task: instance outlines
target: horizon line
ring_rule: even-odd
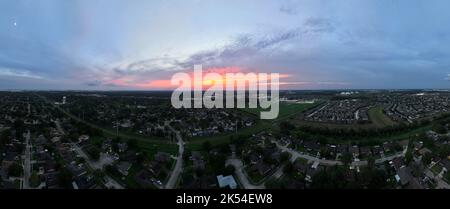
[[[383,90],[422,90],[441,91],[443,90],[450,91],[450,88],[332,88],[328,89],[279,89],[279,91],[355,91],[359,90],[360,91]],[[117,90],[119,89],[113,90],[108,90],[80,89],[0,89],[0,92],[23,91],[70,91],[74,92],[78,91],[81,92],[85,91],[85,92],[89,91],[92,92],[108,92],[139,91],[143,92],[147,91],[168,92],[174,91],[175,90],[161,89],[150,89],[146,90],[142,89],[127,89]],[[247,88],[246,91],[248,91]]]

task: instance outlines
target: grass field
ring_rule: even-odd
[[[168,144],[154,143],[150,141],[138,141],[138,146],[143,149],[147,151],[150,157],[153,158],[154,154],[155,154],[159,151],[166,152],[173,155],[178,155],[178,145],[174,144]]]
[[[435,164],[431,169],[432,172],[436,175],[437,175],[441,172],[443,167],[441,165],[437,164]]]
[[[378,127],[382,127],[395,125],[396,123],[393,121],[383,113],[383,107],[381,106],[377,106],[372,108],[368,110],[369,118],[374,125]]]

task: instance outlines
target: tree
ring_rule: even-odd
[[[95,170],[94,170],[93,174],[95,178],[97,183],[101,184],[103,178],[105,177],[105,173],[100,170],[101,169],[97,169]]]
[[[40,180],[39,175],[35,172],[33,172],[30,178],[30,181],[31,187],[35,188],[36,187],[40,185]]]
[[[352,161],[353,157],[351,153],[350,152],[346,152],[342,154],[341,159],[341,160],[344,164],[345,165],[349,165]]]
[[[9,167],[8,174],[10,176],[15,177],[19,177],[21,176],[23,171],[23,167],[19,164],[15,162]]]
[[[280,132],[284,134],[288,135],[291,133],[289,132],[295,129],[295,126],[291,123],[287,121],[284,121],[280,123]]]
[[[209,163],[213,171],[222,173],[224,169],[224,167],[226,160],[226,156],[222,154],[218,154],[216,155],[210,155],[209,159]]]
[[[265,184],[266,188],[271,189],[280,189],[281,187],[280,182],[278,180],[274,178],[269,178],[271,179],[267,180]]]
[[[450,181],[450,171],[447,171],[444,176],[444,178],[448,181]]]
[[[375,166],[375,158],[373,156],[369,156],[367,160],[368,164],[368,168],[371,169],[373,169]]]
[[[405,161],[408,166],[413,159],[413,156],[411,148],[408,148],[408,149],[405,155]]]
[[[132,148],[133,149],[137,148],[138,143],[136,139],[132,138],[133,139],[129,139],[127,142],[128,147]]]
[[[344,178],[345,180],[345,169],[343,169],[343,167],[336,166],[325,169],[324,169],[317,172],[312,178],[312,182],[311,187],[314,189],[339,189],[346,188],[346,185],[347,181],[343,181]]]
[[[441,158],[445,158],[449,156],[450,154],[450,145],[446,144],[447,145],[440,146],[437,152],[437,153]]]
[[[422,163],[423,161],[424,165],[428,165],[430,164],[432,159],[432,155],[429,153],[425,153],[422,157]]]
[[[209,152],[209,151],[211,148],[211,143],[208,141],[206,141],[202,143],[202,147],[204,151]]]
[[[100,156],[100,149],[99,149],[96,147],[91,147],[88,151],[88,153],[93,160],[99,160]]]
[[[225,168],[224,176],[225,175],[233,175],[235,171],[235,167],[231,165],[227,165]]]
[[[1,142],[0,144],[7,144],[11,142],[11,131],[10,129],[6,129],[8,130],[5,130],[1,133],[0,138],[0,142]]]
[[[285,162],[289,160],[290,156],[291,155],[287,152],[282,152],[280,158],[281,162]]]
[[[61,168],[59,172],[58,177],[59,184],[65,188],[71,188],[72,176],[72,175],[69,170],[68,170],[64,167],[62,168]]]
[[[288,161],[283,169],[283,172],[286,174],[291,174],[294,170],[294,168],[292,162]]]
[[[382,170],[365,168],[367,169],[362,169],[359,175],[358,176],[358,184],[364,187],[366,187],[372,189],[376,189],[383,188],[386,184],[386,175],[384,171]]]
[[[445,134],[447,131],[445,127],[443,125],[439,124],[434,124],[432,128],[432,130],[436,132],[437,133],[441,134]]]

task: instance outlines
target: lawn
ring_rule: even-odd
[[[396,125],[394,124],[397,124],[384,114],[382,106],[377,106],[372,108],[368,110],[369,117],[370,119],[373,124],[378,127],[382,127]]]
[[[151,159],[153,159],[153,157],[158,151],[165,152],[166,152],[172,155],[178,155],[178,145],[174,144],[152,143],[154,142],[146,141],[138,141],[138,146],[142,149],[146,151]]]
[[[443,167],[438,164],[435,164],[431,169],[432,172],[436,175],[437,175],[442,171]]]

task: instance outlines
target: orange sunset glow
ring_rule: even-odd
[[[222,68],[209,68],[203,71],[203,80],[194,80],[194,75],[193,71],[188,71],[187,74],[192,78],[191,83],[191,87],[197,85],[201,85],[205,89],[215,84],[219,84],[226,85],[226,73],[234,73],[238,77],[235,77],[236,82],[245,82],[246,78],[245,75],[250,72],[240,69],[242,68],[237,67],[224,67]],[[138,81],[138,78],[129,76],[125,76],[120,78],[111,80],[107,83],[117,86],[124,87],[133,87],[145,89],[168,89],[166,90],[174,89],[178,86],[175,85],[171,85],[171,81],[170,78],[166,79],[160,79],[144,81]],[[208,73],[215,73],[220,75],[221,79],[205,79],[205,75]],[[257,77],[256,82],[262,84],[268,83],[270,80],[270,73],[268,73],[268,78]],[[286,74],[277,74],[278,79],[288,78],[292,75]],[[286,82],[281,82],[281,81],[277,84],[282,85],[286,85],[290,83]]]

